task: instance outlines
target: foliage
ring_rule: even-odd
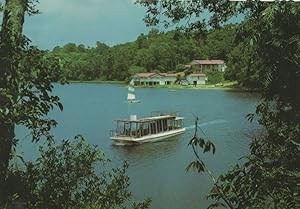
[[[25,202],[26,207],[31,209],[38,208],[52,209],[59,208],[118,208],[127,204],[131,197],[131,193],[128,191],[129,181],[126,171],[129,165],[125,162],[121,168],[114,169],[110,170],[107,164],[109,160],[105,158],[104,154],[95,146],[88,145],[81,136],[77,136],[74,140],[63,140],[60,145],[50,142],[40,147],[40,156],[36,162],[27,162],[24,169],[16,171],[17,169],[11,168],[11,173],[5,190],[6,190],[11,201],[15,198]],[[133,208],[146,208],[150,204],[149,200],[141,203],[134,203]]]
[[[244,165],[235,167],[232,171],[235,175],[227,176],[221,181],[223,184],[227,181],[232,181],[231,189],[243,183],[244,187],[238,192],[244,194],[242,201],[235,198],[236,204],[241,208],[259,207],[278,208],[298,208],[300,204],[299,192],[300,170],[299,159],[300,157],[299,152],[300,132],[299,128],[300,114],[300,97],[298,92],[300,88],[299,84],[300,80],[300,66],[298,61],[299,57],[299,35],[300,27],[297,23],[300,9],[299,5],[294,3],[275,3],[271,5],[260,5],[258,14],[253,14],[244,30],[245,35],[251,31],[255,33],[249,41],[250,45],[253,45],[253,52],[249,58],[250,62],[258,61],[260,68],[258,74],[259,79],[263,87],[263,102],[258,106],[256,111],[260,116],[259,123],[266,128],[267,134],[260,139],[254,139],[250,147],[251,154]],[[260,21],[250,21],[255,18],[260,18]]]
[[[206,140],[202,137],[198,137],[198,129],[200,129],[203,133],[205,135],[200,126],[198,126],[198,117],[195,117],[195,128],[194,135],[191,140],[190,140],[188,145],[192,147],[193,152],[196,158],[197,159],[193,161],[186,167],[186,171],[192,170],[199,173],[206,172],[214,183],[214,190],[218,195],[218,200],[220,199],[226,203],[218,202],[214,203],[209,206],[210,209],[215,208],[221,206],[226,207],[226,205],[230,208],[234,208],[232,204],[228,199],[223,188],[220,186],[216,179],[208,168],[206,164],[201,159],[199,154],[200,150],[203,150],[203,153],[210,152],[212,152],[214,155],[216,150],[215,146],[210,140]]]
[[[138,73],[140,73],[145,72],[145,68],[137,66],[131,66],[129,69],[129,74],[132,76]]]
[[[62,110],[63,107],[59,100],[59,98],[51,93],[53,86],[53,82],[61,81],[63,84],[64,80],[61,75],[61,70],[58,59],[53,58],[53,56],[44,51],[38,50],[37,48],[28,46],[28,41],[24,39],[24,45],[13,51],[10,62],[16,62],[16,68],[7,72],[2,78],[1,83],[0,98],[1,96],[0,118],[1,124],[6,124],[5,127],[17,125],[21,125],[25,126],[31,130],[32,140],[37,141],[44,137],[51,140],[51,135],[49,135],[49,130],[56,125],[56,121],[47,117],[48,112],[56,106]],[[2,153],[11,151],[11,146],[16,146],[18,141],[15,137],[10,139],[7,144],[9,147],[3,145],[0,149]],[[5,69],[8,64],[6,56],[2,56],[0,62],[4,69]],[[5,133],[3,128],[1,126],[2,133]]]
[[[270,3],[253,1],[237,2],[232,2],[224,0],[213,2],[207,0],[203,1],[172,1],[168,0],[154,1],[139,0],[138,2],[149,9],[145,18],[146,24],[159,24],[159,15],[162,14],[169,19],[169,23],[162,22],[168,27],[170,22],[176,23],[182,19],[193,20],[192,16],[199,16],[206,9],[211,12],[210,20],[199,22],[193,22],[187,25],[190,30],[194,30],[196,26],[201,30],[208,24],[216,28],[236,14],[244,14],[245,20],[237,28],[236,41],[237,45],[229,55],[230,71],[226,74],[227,78],[237,78],[242,84],[262,88],[262,102],[257,107],[256,112],[259,123],[265,127],[266,132],[263,136],[253,139],[250,146],[250,153],[243,164],[237,165],[222,175],[217,180],[213,179],[214,185],[207,197],[216,201],[209,208],[224,206],[231,208],[300,208],[299,186],[300,178],[299,150],[300,130],[299,126],[300,116],[300,75],[299,54],[300,40],[299,36],[300,28],[299,22],[300,4],[293,2],[274,2]],[[190,165],[198,171],[208,171],[195,152],[198,162]],[[255,114],[249,114],[250,122],[254,119]],[[200,145],[204,146],[203,141],[198,140]]]
[[[18,88],[13,90],[18,92],[11,92],[8,86],[5,88],[1,88],[1,98],[6,101],[7,101],[6,106],[1,106],[0,115],[0,119],[13,124],[21,124],[33,129],[37,127],[37,122],[40,126],[44,121],[38,122],[38,119],[45,115],[56,105],[62,109],[62,106],[59,102],[58,97],[51,95],[51,93],[53,86],[52,82],[63,81],[63,77],[61,80],[61,72],[58,60],[54,58],[49,54],[34,47],[28,47],[28,43],[27,40],[24,46],[24,51],[14,52],[19,54],[15,58],[19,58],[19,65],[15,75],[7,75],[6,79],[7,85],[11,84]],[[13,101],[15,99],[13,94],[17,94],[17,101]],[[34,133],[34,140],[38,140],[38,138]]]
[[[213,71],[211,72],[206,72],[206,73],[208,77],[208,83],[211,84],[216,84],[224,81],[224,74],[223,72]]]
[[[102,154],[97,148],[84,143],[81,137],[77,137],[75,142],[65,141],[59,146],[55,146],[53,137],[49,130],[57,124],[55,120],[48,118],[49,111],[56,107],[63,111],[59,98],[52,93],[54,82],[65,83],[64,74],[61,70],[66,63],[56,55],[29,45],[30,41],[22,35],[25,12],[31,15],[38,12],[35,7],[37,0],[6,0],[4,9],[3,20],[0,36],[0,165],[0,208],[12,208],[15,200],[25,201],[27,208],[78,208],[97,204],[97,208],[118,208],[124,205],[131,195],[128,190],[129,180],[125,173],[128,166],[126,163],[120,168],[102,172],[98,170],[98,163],[105,162]],[[46,137],[46,146],[40,149],[41,157],[35,162],[25,162],[25,168],[20,170],[18,166],[9,168],[13,156],[17,156],[15,151],[18,141],[14,134],[15,125],[22,125],[29,129],[34,143]],[[69,44],[65,48],[66,52],[77,53],[84,53],[87,49],[82,45]],[[133,208],[148,208],[150,200],[140,203],[133,204]],[[98,42],[95,51],[101,52],[109,49],[102,44]],[[87,65],[86,59],[79,64],[84,70]],[[61,51],[57,47],[55,51]]]
[[[228,56],[229,54],[233,49],[235,45],[234,40],[236,30],[237,26],[232,24],[229,24],[222,27],[223,28],[214,29],[209,32],[205,41],[205,46],[207,49],[208,57],[212,59],[222,59],[226,61],[228,60]]]
[[[91,80],[95,79],[118,80],[128,80],[130,76],[137,72],[155,72],[182,71],[185,69],[184,65],[195,59],[204,59],[208,58],[227,59],[227,56],[232,48],[233,33],[235,30],[236,25],[228,25],[221,29],[213,29],[207,32],[207,36],[192,38],[179,31],[160,32],[157,30],[153,29],[147,34],[140,34],[136,41],[115,46],[109,47],[102,43],[98,42],[96,48],[87,48],[82,45],[77,45],[70,43],[62,47],[55,47],[51,53],[62,60],[64,73],[68,80]]]
[[[14,130],[15,125],[23,125],[30,129],[33,141],[37,141],[44,136],[50,139],[49,131],[51,127],[56,125],[56,121],[47,118],[47,113],[56,106],[63,109],[58,97],[51,94],[53,87],[53,82],[64,81],[61,77],[60,64],[58,59],[54,59],[51,55],[34,47],[29,47],[29,40],[21,35],[26,10],[30,15],[37,12],[34,6],[34,1],[28,1],[26,5],[23,1],[15,1],[7,0],[4,8],[3,21],[0,36],[0,130],[0,205],[5,197],[3,194],[3,185],[6,180],[9,161],[11,158],[12,150],[19,140],[15,137]]]
[[[258,57],[255,51],[253,44],[249,44],[250,42],[247,34],[237,33],[235,41],[237,46],[232,50],[228,56],[229,58],[228,67],[225,72],[225,78],[229,80],[238,80],[239,84],[245,87],[254,89],[257,88],[261,89],[263,84],[263,80],[260,74],[261,71],[263,71],[262,67],[262,63],[260,57]],[[247,27],[247,21],[239,26],[241,29]],[[250,59],[255,56],[255,60]]]
[[[179,72],[184,72],[182,71],[186,70],[186,66],[183,64],[179,64],[177,65],[176,66],[176,71]]]

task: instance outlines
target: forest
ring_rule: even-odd
[[[239,25],[234,24],[228,24],[221,28],[208,30],[201,35],[188,35],[182,31],[176,30],[161,32],[157,29],[153,29],[147,34],[140,34],[135,41],[122,44],[111,47],[101,42],[97,42],[95,47],[87,47],[82,44],[77,45],[73,43],[69,43],[61,47],[57,45],[50,53],[60,58],[63,69],[64,75],[69,81],[109,80],[128,81],[130,77],[139,72],[180,72],[186,70],[184,65],[189,63],[195,59],[222,59],[229,63],[225,76],[227,80],[234,80],[243,81],[246,79],[236,76],[233,70],[237,71],[241,70],[233,64],[239,55],[239,46],[233,42],[235,31]]]

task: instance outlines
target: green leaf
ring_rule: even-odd
[[[216,209],[221,207],[226,208],[228,207],[223,203],[219,202],[216,203],[210,204],[208,208],[206,209]]]
[[[57,104],[60,110],[63,111],[63,107],[62,103],[58,102]]]
[[[206,171],[205,170],[204,163],[202,161],[198,160],[192,162],[186,167],[186,171],[187,173],[190,169],[194,169],[192,170],[198,172],[198,173]]]
[[[205,144],[204,148],[203,153],[210,151],[211,151],[211,148],[214,155],[215,153],[215,148],[214,144],[210,141],[207,141]]]

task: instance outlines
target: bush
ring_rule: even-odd
[[[40,156],[36,162],[29,162],[25,163],[25,168],[21,171],[17,171],[13,168],[10,169],[10,173],[6,190],[10,198],[8,202],[18,199],[25,203],[26,208],[35,209],[42,209],[93,208],[119,208],[129,204],[132,194],[128,191],[129,181],[129,177],[125,174],[129,164],[125,162],[121,168],[113,169],[109,169],[107,165],[109,161],[97,147],[87,144],[81,136],[77,136],[74,141],[65,140],[59,145],[52,143],[48,143],[40,148]],[[132,208],[147,208],[150,204],[149,200],[142,203],[134,204]]]
[[[179,64],[177,65],[176,66],[176,71],[179,72],[184,72],[182,71],[186,70],[186,66],[183,64]]]
[[[146,69],[144,67],[136,66],[130,66],[129,71],[130,76],[132,76],[138,73],[146,72]]]
[[[206,73],[208,77],[208,84],[216,84],[224,81],[224,74],[223,72],[213,71],[214,72],[210,72]]]

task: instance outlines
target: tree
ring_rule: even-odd
[[[55,47],[51,53],[60,58],[65,77],[70,80],[88,80],[101,79],[118,80],[127,81],[131,73],[127,72],[132,66],[136,66],[144,68],[149,72],[155,71],[160,72],[175,71],[178,64],[185,64],[190,62],[195,59],[201,59],[210,57],[215,58],[220,58],[227,57],[231,48],[232,32],[236,29],[231,25],[227,25],[222,29],[205,31],[205,36],[196,37],[194,32],[192,37],[188,36],[180,31],[176,30],[165,32],[160,32],[154,29],[147,34],[140,34],[135,41],[110,47],[100,42],[96,42],[96,48],[86,48],[82,45],[77,46],[73,43],[69,43],[62,47]],[[219,52],[212,51],[217,48]]]
[[[186,70],[186,66],[183,64],[179,64],[177,65],[176,66],[176,71],[180,72],[184,72],[182,71]]]
[[[1,57],[0,64],[0,78],[1,98],[0,103],[2,112],[5,111],[4,107],[11,105],[11,98],[13,103],[16,100],[15,89],[10,90],[7,95],[3,95],[5,90],[12,84],[12,81],[8,80],[6,75],[15,75],[18,63],[14,63],[13,60],[17,58],[15,52],[15,51],[19,44],[17,44],[21,41],[22,25],[24,21],[24,17],[25,9],[22,1],[16,3],[12,1],[8,1],[5,8],[2,28],[0,36],[1,40],[0,53]],[[4,118],[1,113],[0,130],[0,188],[4,181],[8,165],[10,151],[13,143],[14,133],[14,124],[12,123],[7,124]],[[9,17],[10,11],[14,9],[15,5],[18,12],[14,13]],[[10,28],[14,28],[13,32],[9,27]]]
[[[64,44],[63,51],[67,53],[72,52],[77,52],[78,51],[77,48],[76,44],[72,43],[69,43],[65,45]]]
[[[187,23],[189,31],[196,28],[201,29],[208,24],[217,28],[235,14],[243,14],[245,18],[244,22],[238,27],[237,37],[247,48],[247,53],[243,53],[244,61],[240,67],[245,68],[243,77],[247,77],[254,72],[262,87],[262,102],[257,106],[258,122],[266,128],[266,134],[258,138],[254,138],[250,145],[250,155],[245,157],[245,163],[236,166],[213,181],[214,185],[208,196],[216,201],[209,208],[214,208],[222,205],[231,208],[299,208],[300,204],[299,188],[300,176],[299,152],[300,146],[300,131],[299,127],[300,115],[300,96],[298,92],[300,88],[300,69],[299,60],[300,40],[299,36],[300,28],[298,23],[300,12],[300,5],[294,2],[274,2],[270,3],[249,1],[243,2],[236,2],[222,1],[212,2],[207,0],[203,1],[171,1],[167,0],[155,1],[140,0],[136,1],[149,9],[145,20],[147,24],[151,25],[159,23],[159,15],[164,14],[171,22],[176,23],[183,19],[191,20],[193,16],[199,16],[206,8],[211,14],[209,21],[195,21]],[[198,162],[190,165],[200,172],[205,171],[210,172],[198,156],[194,148]],[[200,146],[206,151],[203,140],[191,140],[192,148]],[[255,115],[249,114],[248,119],[252,121]]]
[[[97,40],[96,45],[95,51],[100,54],[102,54],[106,52],[109,48],[107,45],[98,41]]]
[[[49,137],[48,131],[50,127],[56,125],[55,121],[45,117],[51,108],[57,106],[61,109],[63,109],[58,97],[50,94],[53,87],[51,83],[59,80],[60,72],[59,60],[55,59],[50,55],[33,47],[28,46],[29,40],[22,36],[22,28],[26,10],[30,15],[36,12],[33,1],[17,0],[7,0],[5,4],[3,18],[2,28],[0,36],[0,75],[0,132],[0,192],[1,202],[5,196],[2,195],[4,186],[7,176],[8,164],[11,157],[12,148],[16,145],[18,140],[15,138],[14,127],[21,124],[32,130],[32,141],[38,141],[42,136]]]
[[[206,41],[206,46],[208,53],[208,57],[211,59],[222,59],[226,61],[228,60],[228,56],[231,51],[232,51],[233,46],[233,42],[235,30],[236,25],[230,24],[226,25],[219,29],[214,29],[209,32],[205,41]]]
[[[260,80],[261,63],[259,58],[257,58],[255,62],[251,61],[251,57],[253,53],[255,53],[252,47],[247,43],[246,43],[240,42],[242,43],[237,43],[237,46],[232,50],[228,56],[229,62],[224,75],[226,79],[231,80],[237,80],[241,86],[248,88],[255,89],[261,89],[262,87],[262,80]]]
[[[129,73],[132,77],[133,76],[138,73],[142,73],[145,72],[145,68],[137,66],[131,66],[129,69]]]
[[[53,137],[49,129],[56,125],[56,121],[47,117],[48,112],[57,106],[60,110],[64,109],[58,97],[52,94],[53,82],[65,82],[61,72],[62,60],[53,55],[29,45],[29,40],[21,34],[25,12],[32,14],[36,13],[35,4],[37,0],[6,0],[4,9],[2,30],[0,36],[0,208],[11,208],[13,199],[20,198],[26,202],[28,208],[68,208],[80,206],[90,206],[96,208],[111,208],[120,207],[130,196],[128,189],[128,178],[125,174],[126,164],[120,169],[116,169],[111,172],[100,175],[95,169],[95,164],[103,160],[98,149],[86,144],[81,140],[73,143],[64,140],[61,146],[55,146]],[[32,141],[35,142],[44,139],[47,144],[46,148],[41,150],[41,157],[35,162],[25,162],[25,169],[9,167],[9,162],[13,156],[16,156],[15,149],[18,141],[15,137],[14,129],[15,125],[23,125],[31,131]],[[145,208],[149,207],[149,201],[134,204],[132,208]],[[72,53],[77,51],[73,44],[68,44],[67,51]],[[91,205],[92,201],[96,205]]]
[[[147,42],[146,44],[147,40],[147,38],[143,33],[139,35],[136,41],[137,44],[139,49],[146,48],[147,48]]]

